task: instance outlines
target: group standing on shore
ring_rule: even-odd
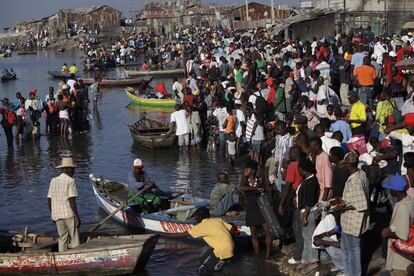
[[[360,34],[343,34],[311,41],[287,40],[271,36],[266,30],[257,30],[247,37],[222,28],[212,29],[185,28],[176,34],[186,42],[182,54],[187,76],[185,80],[174,79],[172,89],[177,105],[171,116],[172,127],[170,131],[178,137],[178,145],[182,151],[204,146],[209,150],[217,148],[229,157],[231,164],[236,164],[243,151],[248,151],[251,159],[246,166],[240,189],[245,196],[246,222],[251,229],[254,252],[259,253],[257,229],[261,227],[265,235],[266,259],[271,256],[272,238],[279,238],[283,246],[287,237],[277,237],[269,231],[271,227],[257,205],[262,193],[269,193],[280,225],[287,229],[288,237],[295,237],[295,250],[286,262],[298,272],[306,274],[317,269],[321,259],[332,259],[332,270],[347,275],[366,274],[370,256],[365,245],[371,236],[382,230],[381,238],[388,242],[385,268],[393,275],[405,275],[413,269],[413,252],[403,246],[412,243],[410,232],[414,209],[412,163],[414,119],[414,78],[409,71],[397,66],[397,62],[413,56],[414,37],[412,33],[375,37],[370,30]]]

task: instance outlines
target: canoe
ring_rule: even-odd
[[[67,79],[72,75],[69,73],[65,73],[58,71],[48,71],[48,73],[52,78],[57,79],[63,79],[63,80]],[[77,74],[75,74],[75,77],[79,77],[79,75]]]
[[[146,108],[155,108],[170,109],[174,109],[176,103],[175,99],[167,99],[147,98],[141,97],[136,93],[138,92],[132,93],[135,90],[132,88],[129,88],[125,89],[127,96],[132,104],[136,106],[140,106]]]
[[[139,63],[128,63],[120,64],[121,63],[115,65],[117,66],[114,67],[129,67],[138,66],[141,64]]]
[[[163,77],[173,76],[180,75],[184,75],[184,69],[179,68],[179,69],[162,70],[148,71],[125,70],[124,71],[127,77],[130,78],[144,76]]]
[[[143,118],[138,121],[132,125],[128,125],[132,137],[136,143],[147,148],[154,149],[171,147],[174,143],[176,139],[176,135],[166,135],[170,128],[168,124],[167,124],[150,119],[146,118]]]
[[[39,275],[64,273],[77,275],[130,274],[144,269],[154,249],[159,237],[156,235],[136,235],[114,236],[100,236],[92,238],[74,249],[70,249],[65,252],[53,252],[52,247],[47,245],[57,245],[54,241],[55,237],[40,236],[29,234],[24,243],[18,242],[19,237],[12,235],[7,242],[3,237],[0,256],[0,274],[7,274],[20,275],[35,274]]]
[[[99,86],[102,87],[118,87],[135,86],[139,86],[141,85],[150,83],[152,81],[152,77],[151,79],[132,79],[123,78],[119,79],[103,79],[99,82]],[[94,79],[92,78],[78,78],[78,80],[82,80],[85,85],[90,85],[94,83]]]
[[[130,206],[119,212],[114,215],[115,220],[123,224],[127,224],[132,227],[143,228],[149,231],[160,233],[184,233],[191,229],[195,224],[195,220],[190,217],[198,207],[206,207],[210,204],[208,200],[196,197],[190,194],[185,194],[169,201],[170,208],[149,214],[140,213]],[[108,213],[112,213],[120,204],[125,204],[128,200],[128,189],[126,185],[121,183],[104,179],[100,177],[96,177],[91,174],[90,179],[97,202],[102,209]],[[238,216],[227,217],[229,216],[220,217],[224,220],[236,226],[236,235],[241,236],[250,236],[250,228],[245,225],[245,218],[243,212]]]
[[[32,55],[37,54],[37,51],[24,51],[22,52],[18,52],[15,54],[20,55]]]

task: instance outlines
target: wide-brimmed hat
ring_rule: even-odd
[[[74,164],[74,161],[72,157],[63,157],[62,160],[61,165],[60,165],[56,167],[57,169],[66,168],[74,168],[78,167]]]

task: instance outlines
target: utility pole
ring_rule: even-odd
[[[246,0],[246,21],[250,20],[249,19],[249,13],[248,4],[248,0]]]
[[[274,0],[271,0],[271,24],[274,25],[275,23],[275,11]]]

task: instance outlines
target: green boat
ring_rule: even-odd
[[[170,109],[174,109],[176,103],[175,99],[170,98],[168,99],[145,98],[139,96],[139,95],[133,88],[129,87],[125,89],[127,95],[132,105],[136,106],[140,106],[146,108],[151,108]]]

